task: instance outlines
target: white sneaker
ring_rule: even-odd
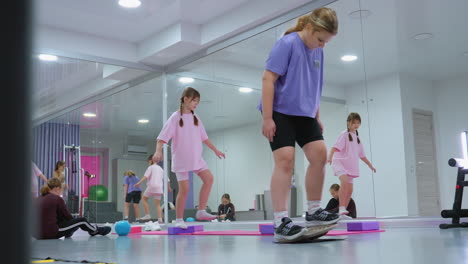
[[[152,231],[153,227],[153,222],[151,221],[147,222],[146,222],[144,227],[144,231]]]
[[[352,220],[353,218],[347,215],[340,215],[341,220]]]
[[[212,222],[219,222],[218,219],[214,219],[212,220],[210,221]]]
[[[206,220],[210,221],[217,218],[217,216],[213,215],[210,214],[205,211],[207,210],[198,210],[195,217],[197,220],[206,221]]]
[[[178,222],[176,220],[175,227],[178,227],[182,229],[187,229],[187,226],[184,221]]]
[[[150,215],[146,215],[140,218],[138,219],[141,220],[151,220],[151,216]]]
[[[159,223],[157,222],[153,222],[151,227],[152,229],[152,231],[160,231],[161,229],[161,227]]]

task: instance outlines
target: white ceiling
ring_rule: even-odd
[[[37,18],[39,33],[44,33],[42,40],[38,41],[37,50],[46,49],[49,44],[52,51],[61,48],[64,53],[83,52],[89,55],[136,63],[164,66],[174,62],[236,32],[236,28],[243,28],[278,14],[282,1],[272,1],[270,6],[265,5],[262,9],[254,3],[264,1],[230,1],[218,0],[144,1],[141,9],[129,11],[121,8],[112,0],[93,1],[89,0],[77,1],[42,0]],[[468,56],[463,56],[463,52],[468,51],[468,0],[451,0],[449,4],[435,0],[392,0],[342,0],[329,5],[338,12],[340,24],[339,33],[325,48],[325,79],[327,84],[343,88],[366,79],[374,79],[397,72],[402,72],[427,80],[441,80],[468,73]],[[271,47],[293,20],[189,64],[176,71],[180,74],[191,75],[208,81],[197,80],[196,86],[202,93],[202,103],[197,111],[210,131],[258,121],[252,109],[258,103],[262,69]],[[111,133],[137,141],[142,138],[153,138],[162,125],[161,102],[161,86],[155,81],[137,86],[103,101],[103,119],[107,120],[98,134],[110,138]],[[170,111],[178,109],[172,102],[177,102],[182,86],[170,77],[168,82]],[[64,31],[73,41],[82,40],[79,50],[71,43],[52,43],[43,38],[64,40]],[[359,9],[371,10],[371,15],[363,20],[352,18],[348,14]],[[339,58],[348,52],[358,55],[358,60],[352,63],[342,63]],[[412,35],[425,32],[433,33],[434,38],[426,40],[413,40]],[[254,93],[246,95],[237,92],[237,86],[247,86],[257,89]],[[138,125],[136,119],[146,117],[152,121],[147,125]],[[290,9],[309,1],[291,1]],[[170,43],[161,44],[162,39],[159,35],[172,39]],[[334,103],[325,102],[323,107],[336,107]],[[179,38],[174,38],[170,33],[179,32]],[[103,79],[103,69],[99,69],[99,78]],[[114,43],[115,50],[105,45]],[[42,74],[47,74],[47,69],[41,68]],[[173,28],[178,24],[180,32]],[[195,29],[190,35],[187,29]],[[249,16],[247,9],[254,14]],[[90,47],[98,42],[95,48]]]

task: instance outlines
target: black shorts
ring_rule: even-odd
[[[270,144],[272,151],[283,147],[290,146],[295,147],[296,141],[301,148],[308,143],[319,140],[323,140],[322,130],[319,124],[315,118],[300,116],[294,116],[282,114],[283,113],[273,112],[272,118],[275,123],[276,127],[276,131],[273,140]]]
[[[125,198],[125,202],[127,203],[131,203],[133,200],[133,203],[139,203],[141,199],[141,191],[133,191],[129,193],[128,192]]]

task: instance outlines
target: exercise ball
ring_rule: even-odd
[[[91,185],[88,191],[88,198],[89,200],[100,201],[107,201],[108,197],[108,192],[107,188],[103,185]]]
[[[187,220],[185,221],[189,222],[193,222],[196,220],[192,217],[189,217],[185,219]]]
[[[130,222],[122,220],[115,223],[114,228],[116,233],[120,236],[125,236],[130,232],[131,228]]]

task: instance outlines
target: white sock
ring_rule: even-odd
[[[176,221],[176,223],[179,223],[184,222],[182,218],[177,218]]]
[[[164,223],[163,222],[162,218],[158,218],[158,222],[160,223]]]
[[[345,213],[349,213],[348,212],[344,206],[340,206],[339,209],[339,214]]]
[[[320,208],[321,200],[313,200],[311,201],[307,201],[308,210],[307,210],[309,214],[313,214],[314,213]]]
[[[281,221],[283,217],[288,217],[288,211],[281,211],[279,212],[274,212],[274,226],[277,227],[280,225],[281,225],[282,221]]]

